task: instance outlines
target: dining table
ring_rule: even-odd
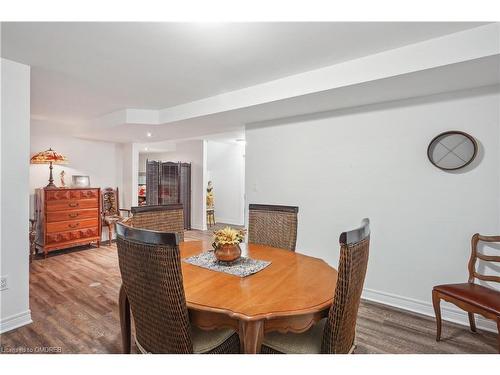
[[[191,324],[205,330],[228,328],[234,329],[239,335],[241,353],[251,354],[259,353],[265,334],[271,331],[300,333],[306,331],[319,320],[327,316],[333,301],[337,278],[337,270],[327,264],[324,260],[292,251],[258,244],[242,244],[242,256],[272,262],[267,267],[254,274],[244,277],[211,270],[181,261],[184,289]],[[130,312],[122,287],[120,294],[120,312],[123,349],[125,353],[130,353],[131,343]],[[199,254],[212,248],[208,241],[186,241],[179,244],[181,259]]]

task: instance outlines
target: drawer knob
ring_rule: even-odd
[[[73,224],[72,224],[67,225],[71,228],[75,228],[79,226],[79,223],[75,223]]]
[[[78,207],[79,205],[79,203],[75,202],[71,202],[73,203],[69,203],[69,207]]]
[[[78,217],[79,214],[77,213],[72,213],[68,215],[70,216],[69,217],[73,218]]]

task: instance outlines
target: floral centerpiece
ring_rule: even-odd
[[[215,257],[220,261],[229,262],[236,260],[241,256],[241,250],[239,246],[240,243],[243,242],[245,235],[245,230],[241,229],[237,230],[228,226],[223,229],[214,231],[214,240],[213,244]]]

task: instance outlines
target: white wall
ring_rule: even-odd
[[[213,190],[215,199],[215,211],[216,221],[229,224],[240,225],[244,225],[244,171],[245,165],[244,161],[245,147],[243,143],[207,141],[207,159],[208,179],[212,180],[214,188]]]
[[[470,253],[470,238],[474,233],[499,234],[499,132],[500,98],[497,86],[480,89],[370,106],[273,123],[271,127],[247,129],[246,166],[246,183],[247,203],[263,203],[296,205],[300,206],[297,250],[306,254],[322,258],[336,268],[338,261],[338,235],[343,231],[357,226],[363,217],[369,217],[372,224],[370,257],[364,297],[433,315],[430,301],[432,286],[442,283],[465,282],[467,278],[467,263]],[[474,136],[480,144],[480,155],[470,168],[456,173],[444,172],[431,165],[426,156],[427,143],[436,135],[450,129],[463,130]],[[455,309],[445,308],[444,317],[465,322],[465,315]]]
[[[1,58],[1,72],[0,76],[1,86],[1,186],[1,202],[0,275],[8,278],[8,289],[0,291],[0,332],[4,332],[31,322],[31,314],[29,308],[29,247],[28,241],[29,215],[29,174],[30,86],[30,67]]]
[[[60,171],[65,170],[65,181],[67,186],[71,186],[73,175],[89,175],[91,187],[119,187],[120,195],[120,204],[123,205],[122,178],[122,146],[116,143],[84,140],[73,137],[48,135],[44,134],[36,128],[38,124],[32,124],[30,151],[32,155],[38,152],[51,148],[64,155],[68,158],[68,165],[54,165],[53,173],[55,185],[60,186]],[[46,186],[49,178],[49,166],[37,164],[29,166],[30,176],[30,215],[33,215],[33,196],[35,189]],[[107,240],[108,236],[107,229],[103,226],[103,240]]]
[[[203,140],[195,140],[182,142],[176,144],[176,150],[171,152],[157,153],[141,153],[138,159],[139,171],[145,171],[145,159],[177,162],[179,161],[191,163],[191,225],[193,229],[206,230],[206,215],[205,210],[206,190],[207,180],[206,176],[207,164],[207,141]]]
[[[121,144],[122,154],[122,161],[123,165],[122,176],[123,193],[122,208],[128,208],[138,205],[138,180],[139,154],[138,145],[133,143]]]

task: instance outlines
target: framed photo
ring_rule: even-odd
[[[72,187],[77,188],[85,188],[90,187],[90,180],[89,176],[83,176],[73,175],[72,178]]]

